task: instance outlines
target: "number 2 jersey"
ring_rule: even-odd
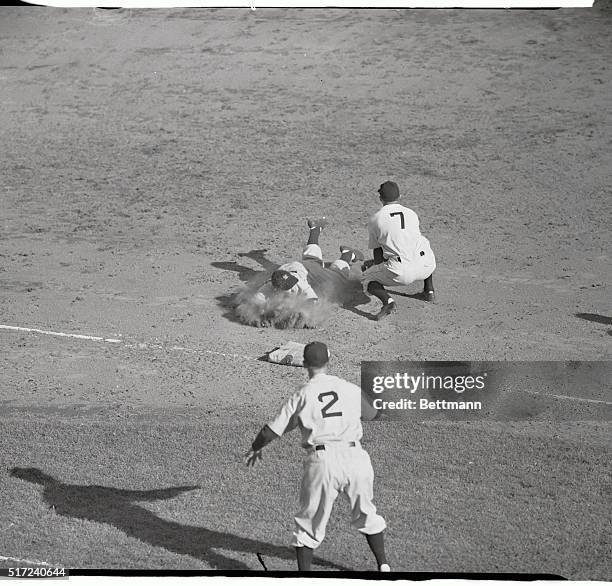
[[[369,248],[374,249],[379,247],[383,249],[384,258],[399,257],[410,261],[414,260],[422,243],[422,238],[417,214],[412,210],[397,203],[391,203],[384,206],[371,216],[368,224],[369,238]]]
[[[317,445],[338,442],[360,441],[362,435],[361,415],[362,411],[362,396],[360,387],[333,375],[319,373],[313,377],[284,403],[276,417],[268,426],[275,433],[280,436],[299,425],[302,435],[302,447],[307,448]]]

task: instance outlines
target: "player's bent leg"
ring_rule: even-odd
[[[301,571],[310,571],[313,555],[313,549],[306,546],[295,547],[298,570]]]
[[[362,271],[359,263],[364,260],[364,256],[362,252],[356,248],[344,245],[340,245],[340,257],[330,265],[330,269],[340,274],[349,281],[360,281],[362,278]]]
[[[374,265],[362,272],[361,279],[364,292],[368,292],[368,287],[371,282],[376,282],[383,286],[392,286],[403,285],[401,264],[390,260],[386,262]]]
[[[351,272],[351,268],[350,264],[341,258],[334,261],[329,265],[329,269],[341,275],[345,278],[350,279]]]
[[[359,263],[354,263],[350,265],[348,273],[348,280],[353,281],[361,281],[362,277],[362,272],[361,267]]]
[[[350,246],[344,245],[340,245],[340,259],[350,264],[357,261],[364,261],[364,256],[362,252],[358,249]]]
[[[324,265],[323,261],[322,250],[318,244],[307,244],[303,250],[302,256],[302,260],[316,260],[319,264]]]
[[[417,262],[421,275],[415,275],[418,277],[423,278],[424,282],[423,296],[426,301],[434,303],[435,301],[435,293],[432,276],[436,268],[436,261],[434,253],[431,249],[429,241],[424,237],[421,238],[419,254],[417,258]]]
[[[338,259],[329,264],[329,269],[339,274],[344,278],[350,281],[360,281],[362,277],[362,273],[360,268],[358,264],[350,264],[342,259]]]
[[[338,494],[338,490],[330,481],[331,476],[328,472],[328,464],[324,451],[310,453],[306,461],[300,492],[300,508],[295,518],[295,527],[292,542],[293,547],[300,547],[304,546],[314,549],[318,548],[325,536],[326,528],[333,506]]]
[[[350,482],[345,489],[351,508],[351,523],[354,528],[366,535],[372,535],[382,532],[386,527],[386,523],[383,517],[379,515],[373,501],[373,492],[374,474],[369,455],[365,450],[361,450],[355,454],[351,463]]]
[[[367,292],[376,297],[384,304],[388,303],[392,299],[388,292],[387,292],[382,284],[378,281],[372,281],[368,283]]]
[[[435,267],[435,260],[432,253],[431,257],[426,257],[424,260],[419,257],[412,261],[403,261],[398,265],[399,273],[396,279],[397,284],[402,285],[409,285],[420,280],[424,280],[424,286],[422,295],[424,300],[430,302],[435,302],[435,292],[433,284],[433,274]]]
[[[307,243],[303,251],[302,257],[304,260],[309,259],[313,259],[318,261],[322,265],[324,264],[321,249],[319,245],[319,238],[323,229],[328,223],[325,217],[318,219],[308,219],[309,233]]]
[[[309,232],[309,236],[307,244],[318,244],[320,235],[324,227],[328,225],[328,220],[324,217],[316,219],[308,219]]]
[[[384,288],[382,284],[377,281],[371,281],[367,287],[367,292],[378,298],[382,302],[383,306],[375,318],[378,321],[396,311],[396,305],[394,300]]]
[[[433,282],[433,270],[432,266],[423,264],[417,259],[415,262],[404,263],[403,269],[401,274],[398,278],[399,283],[403,285],[409,285],[414,282],[421,280],[424,280],[423,295],[424,301],[435,302],[435,292]]]
[[[394,284],[394,279],[398,276],[391,272],[385,263],[381,263],[373,265],[362,272],[361,277],[362,285],[364,292],[368,292],[369,283],[374,281],[384,285],[390,285]]]
[[[423,294],[425,301],[435,303],[436,299],[435,296],[435,292],[433,282],[433,274],[432,274],[424,280],[424,285]]]
[[[366,534],[366,539],[371,550],[375,557],[379,571],[390,571],[387,561],[384,540],[384,532],[380,532],[373,534]]]

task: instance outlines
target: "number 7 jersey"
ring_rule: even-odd
[[[417,214],[412,210],[397,203],[391,203],[384,206],[371,216],[368,224],[369,238],[369,249],[382,248],[385,259],[392,257],[400,257],[412,261],[416,254],[422,238]]]
[[[299,425],[302,433],[302,447],[307,448],[317,445],[338,442],[360,441],[362,435],[361,415],[362,411],[362,398],[361,389],[356,385],[335,376],[321,373],[313,377],[284,403],[276,417],[268,426],[273,432],[280,436]]]

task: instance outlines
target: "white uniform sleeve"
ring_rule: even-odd
[[[378,411],[373,406],[361,389],[360,388],[361,396],[361,419],[364,421],[370,421],[374,419],[378,415]]]
[[[318,299],[317,295],[311,286],[308,281],[308,271],[301,263],[297,262],[293,263],[289,263],[281,267],[281,269],[286,270],[294,275],[298,279],[298,283],[289,291],[292,293],[302,295],[307,299]]]
[[[274,420],[267,424],[268,426],[276,435],[281,436],[286,432],[296,427],[297,423],[297,414],[303,406],[303,395],[301,390],[296,392],[283,404]]]
[[[318,299],[318,296],[310,285],[307,281],[301,281],[295,286],[299,288],[299,292],[303,295],[308,299]]]

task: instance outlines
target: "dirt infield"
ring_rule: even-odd
[[[334,373],[357,382],[361,360],[609,360],[612,345],[611,236],[612,187],[609,157],[612,141],[611,11],[602,9],[545,11],[273,10],[113,10],[4,8],[0,20],[0,133],[5,149],[0,161],[0,324],[121,340],[114,343],[0,329],[0,554],[86,567],[260,568],[252,551],[271,542],[272,570],[294,567],[281,548],[287,541],[299,470],[296,438],[286,438],[259,473],[246,474],[238,459],[260,426],[305,374],[299,369],[271,365],[257,359],[284,341],[324,340],[332,350]],[[402,428],[382,425],[369,428],[380,504],[390,523],[389,545],[398,571],[549,571],[575,578],[610,579],[609,484],[609,424],[532,424]],[[397,292],[398,312],[384,323],[371,320],[378,303],[338,309],[316,331],[246,327],[226,308],[226,297],[260,272],[299,257],[308,216],[326,215],[331,221],[321,240],[325,258],[335,259],[340,242],[366,248],[366,220],[377,207],[377,187],[386,179],[396,180],[437,255],[437,306],[414,297],[420,286]],[[34,467],[63,484],[141,490],[203,484],[210,503],[189,492],[152,510],[173,525],[166,541],[152,542],[99,512],[72,510],[59,519],[38,484],[4,474],[12,467]],[[358,536],[346,537],[339,512],[322,558],[366,570],[369,561]],[[182,526],[191,526],[193,538],[209,542],[206,556],[177,536]],[[269,510],[266,478],[285,470]],[[129,508],[154,533],[158,521]],[[119,559],[83,543],[101,543]],[[466,477],[471,461],[478,462],[478,475]],[[249,498],[253,508],[235,508]]]

